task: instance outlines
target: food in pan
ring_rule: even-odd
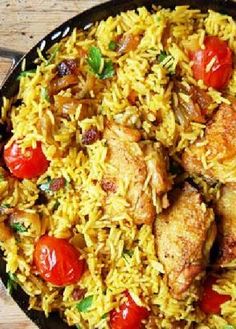
[[[0,225],[0,238],[9,277],[8,288],[13,291],[17,284],[29,295],[29,308],[44,312],[47,316],[53,311],[59,311],[64,321],[79,328],[142,329],[166,328],[229,329],[236,328],[236,217],[235,212],[236,190],[236,72],[234,65],[236,46],[236,25],[232,17],[211,11],[204,13],[181,5],[173,10],[154,8],[151,13],[144,8],[126,12],[97,23],[86,31],[74,30],[72,34],[57,43],[44,56],[39,49],[34,71],[23,70],[19,76],[19,92],[11,99],[5,99],[1,112]]]

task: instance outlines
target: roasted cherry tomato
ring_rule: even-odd
[[[149,316],[149,312],[146,308],[138,306],[131,297],[128,292],[126,292],[127,300],[127,301],[120,306],[118,311],[115,310],[111,311],[110,316],[110,325],[111,329],[140,329],[141,327],[141,321],[145,319]]]
[[[193,66],[192,68],[194,76],[196,80],[202,79],[207,86],[212,87],[218,90],[225,88],[227,85],[231,76],[233,68],[233,57],[232,52],[227,43],[227,42],[221,40],[215,36],[207,36],[204,41],[205,49],[201,49],[196,51],[190,54],[191,59],[193,62]]]
[[[49,161],[46,158],[42,150],[40,141],[38,142],[36,148],[32,148],[30,147],[26,149],[24,153],[22,151],[20,145],[15,142],[10,146],[4,149],[4,159],[7,166],[14,176],[21,179],[25,178],[29,179],[37,177],[44,173],[47,169],[49,165]]]
[[[53,237],[46,235],[39,239],[35,246],[34,259],[34,263],[42,278],[46,281],[58,286],[63,286],[75,283],[79,281],[85,269],[85,261],[81,259],[79,251],[71,244],[66,240]]]
[[[223,295],[218,293],[212,289],[212,286],[217,283],[217,278],[212,276],[209,276],[206,280],[203,287],[203,294],[199,304],[200,309],[206,314],[219,314],[221,310],[220,307],[225,302],[230,300],[232,298],[228,295]]]

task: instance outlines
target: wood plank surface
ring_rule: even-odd
[[[26,52],[48,33],[60,24],[82,11],[105,1],[103,0],[39,0],[35,1],[29,0],[0,0],[0,47],[5,47],[24,52]],[[36,329],[36,327],[24,314],[6,293],[0,283],[0,329]],[[10,66],[9,60],[0,58],[0,85],[7,73]]]
[[[49,32],[65,21],[86,9],[106,1],[104,0],[39,0],[35,1],[29,0],[0,0],[0,47],[5,47],[24,52],[26,52]],[[5,60],[0,59],[0,86],[10,66]]]

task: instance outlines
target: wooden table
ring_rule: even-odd
[[[24,52],[26,52],[49,32],[63,22],[86,9],[106,1],[107,0],[39,0],[35,1],[27,0],[0,0],[0,46],[10,48]],[[9,68],[9,61],[1,59],[0,62],[0,86]]]
[[[29,0],[0,0],[0,46],[14,49],[19,51],[26,52],[45,35],[52,30],[59,24],[82,11],[105,1],[103,0],[39,0],[35,1]],[[24,314],[5,292],[4,290],[0,285],[0,329],[36,329],[36,327]],[[9,68],[9,61],[7,60],[0,59],[0,85],[3,80]]]

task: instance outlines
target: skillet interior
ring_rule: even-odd
[[[49,34],[25,55],[24,57],[26,61],[26,69],[28,70],[34,67],[33,61],[37,58],[37,48],[39,47],[43,48],[43,53],[49,49],[54,43],[59,41],[66,35],[70,34],[74,27],[85,28],[89,26],[93,22],[105,19],[109,16],[114,16],[123,11],[134,9],[140,6],[144,6],[150,9],[153,4],[160,5],[165,8],[172,8],[178,5],[189,5],[193,8],[199,8],[205,11],[208,9],[212,9],[229,15],[236,18],[236,3],[231,0],[150,0],[113,0],[92,8],[76,16],[64,23]],[[62,321],[57,313],[51,314],[47,319],[43,313],[27,309],[28,307],[28,297],[19,286],[18,289],[14,291],[12,296],[15,301],[32,321],[41,329],[68,329],[70,327]],[[22,58],[12,70],[0,91],[0,108],[2,105],[2,97],[11,97],[17,93],[18,83],[16,79],[21,69]],[[5,264],[2,253],[0,253],[0,276],[5,286],[7,282],[7,277]]]

